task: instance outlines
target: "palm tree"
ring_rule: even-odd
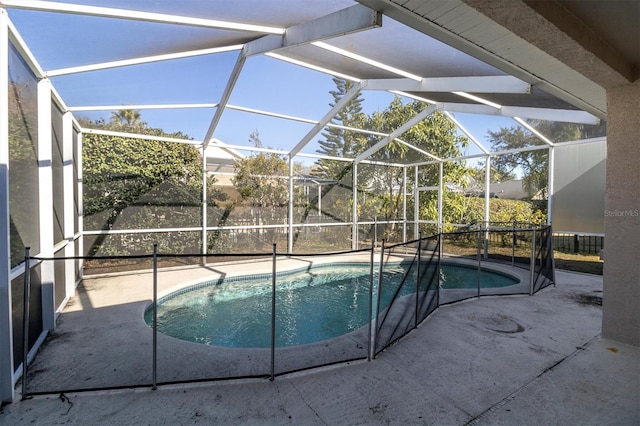
[[[137,128],[142,127],[146,127],[147,123],[141,120],[141,114],[139,110],[129,109],[121,109],[111,113],[111,117],[110,122],[118,125],[124,127]]]

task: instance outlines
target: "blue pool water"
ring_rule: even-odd
[[[263,276],[258,278],[249,277],[210,283],[175,293],[161,299],[158,304],[158,330],[162,333],[182,340],[217,346],[252,348],[271,347],[271,278]],[[321,265],[312,269],[278,276],[276,298],[276,347],[283,347],[312,343],[346,334],[369,323],[369,264]],[[409,264],[395,264],[384,268],[380,303],[381,309],[386,308],[399,287],[399,295],[415,293],[415,276],[407,281],[414,284],[401,285]],[[441,269],[441,289],[477,289],[477,269],[458,265],[442,264]],[[518,280],[502,274],[482,270],[481,283],[491,283],[489,287],[502,287],[517,284]],[[152,325],[152,311],[149,307],[145,313],[145,321]],[[434,270],[422,271],[423,278],[434,276]],[[374,281],[374,291],[378,283],[377,272]],[[415,273],[415,267],[410,271],[410,276]]]

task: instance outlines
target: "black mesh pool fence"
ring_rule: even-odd
[[[78,284],[72,297],[59,303],[56,328],[48,334],[27,370],[26,395],[92,390],[155,386],[164,384],[245,378],[273,378],[280,375],[324,366],[374,358],[416,328],[441,305],[479,296],[536,292],[554,282],[551,227],[542,227],[534,230],[517,230],[534,245],[531,272],[499,257],[503,242],[513,242],[514,229],[492,230],[507,235],[497,244],[484,244],[487,229],[436,235],[399,244],[390,244],[383,240],[370,248],[330,253],[288,254],[275,252],[233,253],[162,253],[127,256],[30,257],[39,266],[48,262],[61,271],[83,262],[93,262],[91,267],[101,274],[84,277]],[[512,277],[513,282],[498,286],[485,276],[487,271]],[[143,269],[127,271],[117,267],[119,262],[142,265]],[[37,338],[26,336],[30,346]],[[113,272],[107,274],[109,264],[114,265]],[[175,318],[187,318],[181,322],[172,323]]]
[[[377,288],[375,293],[376,309],[374,347],[377,354],[407,334],[426,318],[437,306],[438,297],[439,241],[439,235],[425,239],[421,239],[407,243],[381,247]]]

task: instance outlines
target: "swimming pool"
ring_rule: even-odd
[[[157,307],[158,331],[166,335],[187,341],[209,345],[242,348],[265,348],[271,345],[271,301],[272,287],[270,274],[265,274],[258,276],[246,276],[202,283],[179,290],[160,299]],[[369,322],[369,289],[370,285],[369,264],[350,263],[326,265],[278,274],[276,297],[276,347],[284,347],[313,343],[347,334],[364,326]],[[441,289],[475,289],[477,285],[477,268],[467,266],[442,263],[440,274]],[[380,300],[381,311],[388,306],[402,279],[405,275],[409,264],[399,263],[384,267]],[[491,282],[491,287],[503,287],[516,284],[520,281],[508,275],[482,269],[481,282]],[[400,287],[400,295],[407,295],[416,291],[415,284]],[[150,306],[145,312],[145,322],[152,325],[152,310]],[[374,307],[376,302],[377,272],[374,281]],[[427,269],[425,276],[435,271]],[[413,267],[411,274],[416,274]]]

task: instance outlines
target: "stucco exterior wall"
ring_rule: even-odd
[[[605,232],[606,236],[604,274],[603,318],[602,337],[619,341],[638,346],[640,345],[640,81],[607,90],[608,103],[607,154],[607,178],[605,200]]]

